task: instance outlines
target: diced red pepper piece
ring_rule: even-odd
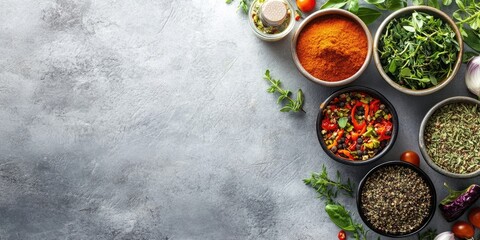
[[[322,129],[329,131],[338,129],[338,125],[335,123],[331,123],[329,119],[327,118],[326,118],[322,120]]]

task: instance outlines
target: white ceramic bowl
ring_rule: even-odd
[[[426,6],[413,6],[409,7],[403,8],[394,12],[385,19],[381,24],[376,33],[374,41],[373,54],[375,64],[379,72],[386,82],[399,91],[407,94],[421,96],[433,93],[445,87],[448,83],[452,81],[460,68],[462,63],[463,43],[459,30],[453,20],[445,13],[435,8]],[[386,27],[391,20],[409,15],[416,11],[417,12],[423,12],[441,19],[449,25],[456,34],[456,39],[459,44],[460,48],[454,68],[451,74],[437,85],[426,89],[418,90],[414,90],[402,86],[397,83],[388,76],[383,69],[378,52],[381,37],[383,34]]]
[[[293,60],[296,66],[301,73],[308,79],[316,83],[326,86],[331,87],[335,87],[342,86],[348,84],[352,82],[356,79],[364,72],[368,65],[370,61],[372,52],[372,42],[373,44],[372,36],[368,28],[364,22],[357,16],[345,10],[341,9],[324,9],[316,12],[307,17],[300,25],[294,34],[293,39],[291,45],[291,49]],[[320,17],[326,16],[329,15],[338,15],[346,17],[359,24],[363,29],[366,35],[367,39],[368,48],[366,57],[363,64],[359,70],[353,75],[345,79],[337,81],[328,81],[317,78],[312,75],[307,71],[303,67],[298,58],[296,50],[297,42],[299,36],[305,26],[310,22]]]

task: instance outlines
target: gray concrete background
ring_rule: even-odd
[[[238,0],[228,6],[222,0],[190,1],[141,0],[137,1],[95,0],[1,0],[0,8],[0,239],[336,239],[338,230],[323,210],[324,203],[316,198],[316,193],[301,182],[325,163],[331,173],[337,170],[357,183],[373,165],[354,168],[331,161],[320,148],[315,133],[315,120],[319,103],[335,90],[308,82],[296,69],[290,55],[290,37],[276,43],[263,42],[254,36],[244,14],[235,11]],[[372,62],[366,72],[355,84],[372,87],[382,92],[395,106],[400,117],[400,132],[397,142],[384,160],[395,160],[407,148],[418,152],[417,139],[419,125],[424,115],[433,104],[449,96],[468,95],[464,80],[465,65],[452,83],[440,92],[424,97],[412,97],[398,92],[381,79]],[[273,95],[266,93],[267,83],[261,78],[266,68],[290,90],[303,89],[306,96],[305,106],[306,114],[281,113]],[[464,187],[480,179],[458,180],[446,178],[433,171],[422,161],[422,167],[435,181],[439,199],[447,193],[442,186],[444,180],[454,187]],[[430,226],[443,231],[451,228],[437,212]],[[356,212],[354,200],[341,198],[352,212]],[[370,26],[373,35],[381,20]]]

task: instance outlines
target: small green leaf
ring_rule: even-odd
[[[472,52],[464,52],[463,58],[462,61],[464,63],[468,63],[470,60],[479,55],[478,53]]]
[[[292,110],[292,108],[291,107],[287,105],[287,106],[282,107],[280,110],[282,112],[288,112]]]
[[[341,8],[345,6],[349,0],[329,0],[321,6],[321,9],[332,8]]]
[[[460,10],[465,10],[465,7],[462,1],[463,0],[455,0],[456,3]]]
[[[464,42],[475,51],[480,52],[480,37],[477,33],[470,29],[464,29],[465,33],[466,31],[467,36],[463,38]]]
[[[404,29],[410,32],[415,32],[415,31],[414,27],[408,26],[403,26]]]
[[[363,7],[359,7],[358,11],[356,15],[366,24],[368,25],[369,24],[373,22],[378,18],[381,16],[381,12],[377,11],[378,10]]]
[[[397,68],[396,61],[391,61],[391,62],[389,66],[389,72],[393,74],[393,72],[394,74]]]
[[[330,204],[326,205],[325,210],[334,224],[336,225],[340,228],[346,231],[353,232],[356,230],[351,217],[347,210],[342,206],[341,205],[333,204]]]
[[[403,68],[400,72],[400,76],[403,77],[410,77],[412,74],[410,69],[408,68]]]
[[[355,14],[358,12],[359,6],[359,0],[349,0],[349,4],[348,11],[349,11]]]
[[[445,6],[447,6],[451,5],[452,1],[453,0],[442,0],[442,4]]]
[[[434,7],[435,8],[440,9],[440,4],[439,6],[438,0],[428,0],[428,6]]]
[[[339,127],[343,129],[344,128],[345,128],[348,121],[348,118],[347,117],[343,117],[339,119],[338,122]]]
[[[385,2],[385,0],[366,0],[364,1],[370,4],[380,4]]]
[[[227,0],[225,1],[228,5],[229,4],[234,0]]]
[[[412,4],[415,5],[423,5],[424,4],[424,0],[412,0]]]

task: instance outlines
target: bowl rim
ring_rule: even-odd
[[[422,96],[430,94],[440,90],[450,83],[454,79],[462,65],[463,47],[463,40],[460,32],[454,21],[445,13],[435,8],[427,6],[410,6],[398,10],[392,13],[381,23],[376,32],[373,45],[373,56],[376,68],[385,81],[395,89],[406,94],[417,96]],[[460,49],[457,58],[456,63],[450,76],[449,76],[437,85],[426,89],[418,90],[414,90],[401,86],[394,81],[386,74],[380,61],[378,50],[381,35],[383,34],[385,28],[390,21],[395,18],[400,17],[414,11],[423,12],[434,15],[436,17],[441,19],[451,27],[455,34]]]
[[[250,7],[248,11],[248,20],[249,24],[253,31],[256,36],[262,40],[271,42],[278,41],[282,39],[286,36],[294,29],[295,23],[295,15],[294,8],[290,1],[285,0],[281,0],[286,3],[290,11],[290,22],[286,29],[282,32],[274,34],[266,34],[259,31],[253,22],[251,18],[252,13],[255,3],[259,1],[260,0],[254,0],[250,5]]]
[[[430,177],[420,168],[408,162],[397,160],[392,161],[388,161],[380,164],[376,166],[367,172],[360,182],[357,189],[356,201],[357,209],[359,215],[362,220],[370,229],[379,234],[385,236],[395,238],[400,238],[410,236],[415,234],[419,232],[429,224],[435,214],[437,201],[435,185],[433,183]],[[411,169],[418,173],[421,177],[426,182],[429,187],[432,198],[432,203],[430,207],[430,212],[428,216],[424,221],[422,225],[416,230],[410,233],[405,234],[401,235],[396,235],[390,234],[380,231],[367,221],[366,216],[365,216],[361,207],[361,194],[363,191],[363,187],[367,179],[376,171],[382,168],[389,166],[396,166],[401,166],[406,167]]]
[[[333,87],[342,86],[348,84],[352,82],[362,75],[367,68],[370,62],[372,56],[373,46],[373,38],[371,33],[367,26],[359,17],[352,13],[348,11],[341,9],[323,9],[315,12],[310,15],[301,22],[299,26],[296,30],[291,42],[291,52],[293,60],[295,65],[302,75],[312,82],[329,87]],[[315,77],[305,70],[301,64],[298,58],[296,48],[298,38],[304,27],[313,20],[319,17],[328,15],[338,15],[346,17],[350,19],[360,25],[364,31],[367,38],[367,46],[368,44],[367,54],[364,62],[360,69],[353,75],[348,78],[342,80],[336,81],[327,81],[319,79]]]
[[[349,165],[365,165],[378,160],[384,156],[393,146],[395,142],[398,135],[399,129],[399,119],[396,111],[392,103],[383,95],[379,92],[371,88],[363,86],[348,86],[335,91],[326,98],[320,105],[319,111],[317,115],[316,124],[316,129],[317,137],[321,147],[328,156],[334,160],[341,163]],[[331,101],[340,94],[353,91],[362,92],[368,93],[368,94],[381,100],[381,102],[387,106],[392,115],[393,130],[390,141],[385,148],[372,158],[366,160],[356,161],[351,161],[337,156],[330,151],[325,144],[323,140],[321,124],[323,117],[322,111],[328,104]]]
[[[455,103],[469,103],[476,104],[480,107],[480,101],[476,99],[470,97],[464,96],[455,96],[443,100],[439,102],[432,107],[430,109],[426,114],[423,119],[420,126],[419,133],[419,142],[418,140],[420,150],[423,157],[429,166],[438,172],[445,176],[456,178],[461,178],[463,179],[476,177],[480,175],[480,169],[468,174],[463,174],[453,173],[444,169],[440,167],[431,159],[426,150],[426,145],[424,139],[424,132],[429,119],[438,109],[448,104]]]

